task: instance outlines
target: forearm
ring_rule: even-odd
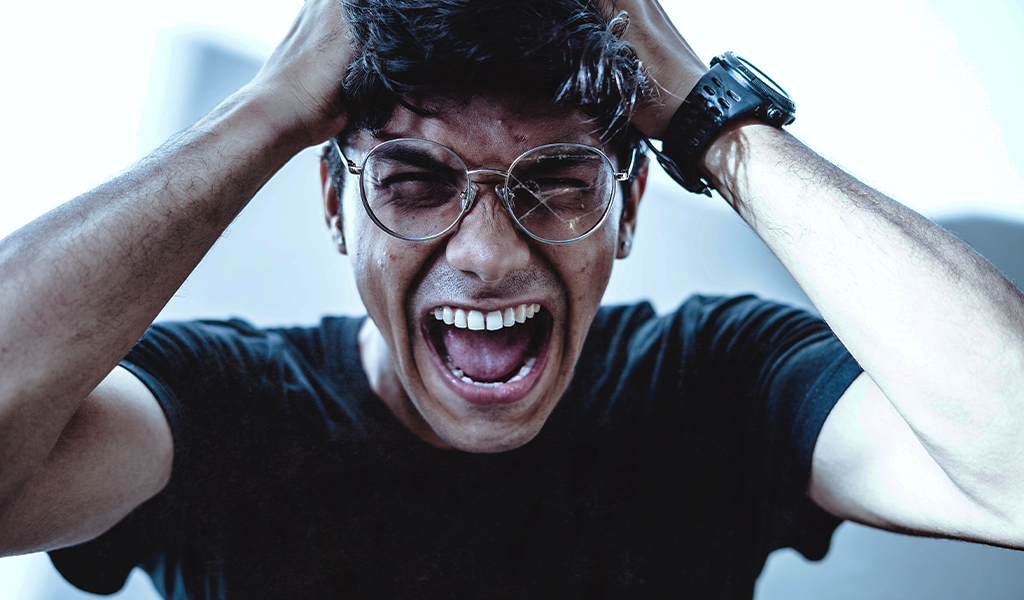
[[[258,99],[243,90],[204,119],[114,179],[52,211],[0,242],[0,457],[0,500],[39,467],[83,398],[111,371],[142,333],[235,216],[262,185],[299,147],[282,142],[284,132],[272,126]]]
[[[1022,491],[1024,460],[1019,440],[1024,421],[1024,307],[1020,292],[977,253],[929,220],[862,184],[781,131],[761,124],[732,128],[716,140],[705,157],[705,167],[721,193],[782,261],[841,339],[909,425],[936,462],[967,495],[1004,508],[1014,504]]]

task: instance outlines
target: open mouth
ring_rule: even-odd
[[[550,314],[537,303],[524,303],[499,310],[485,311],[447,306],[436,307],[426,319],[425,329],[438,357],[459,387],[471,386],[471,392],[492,391],[496,394],[469,393],[469,402],[486,404],[512,402],[522,397],[532,385],[544,356],[552,325]]]

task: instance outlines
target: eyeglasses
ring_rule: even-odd
[[[400,239],[412,241],[433,240],[451,231],[473,208],[480,187],[473,179],[486,176],[501,178],[495,185],[495,192],[518,227],[534,239],[551,244],[564,244],[582,239],[597,229],[608,215],[617,182],[629,180],[635,158],[635,151],[626,171],[616,172],[610,159],[599,149],[581,144],[561,143],[539,146],[520,155],[506,171],[487,169],[469,170],[463,160],[449,148],[428,140],[404,138],[386,141],[372,148],[360,167],[345,156],[335,139],[330,140],[346,162],[349,173],[359,176],[361,198],[368,215],[383,230]]]

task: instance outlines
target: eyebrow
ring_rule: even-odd
[[[550,140],[534,144],[532,147],[538,147],[544,145],[560,143],[580,144],[598,148],[604,150],[609,144],[599,136],[595,138],[592,131],[588,129],[581,129],[574,126],[567,126],[563,124],[562,128],[557,125],[544,132],[546,137],[550,136]],[[366,130],[372,140],[376,140],[377,144],[396,139],[423,139],[419,131],[403,129],[390,130],[386,128],[371,131]]]
[[[384,149],[381,153],[383,158],[430,170],[448,171],[455,170],[452,165],[437,159],[427,152],[400,147]]]

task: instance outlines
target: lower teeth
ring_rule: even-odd
[[[536,361],[536,357],[532,357],[527,359],[515,375],[506,381],[488,382],[478,382],[472,379],[468,376],[448,358],[446,358],[446,365],[456,377],[467,383],[482,387],[496,387],[523,379],[531,372],[532,368]]]

